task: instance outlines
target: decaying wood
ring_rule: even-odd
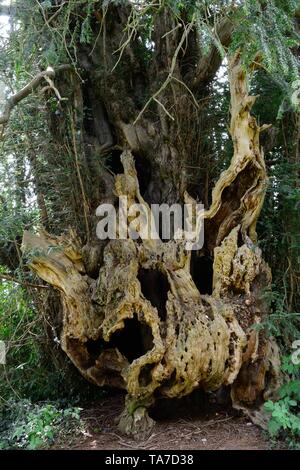
[[[123,431],[137,435],[145,434],[154,424],[147,414],[147,408],[153,404],[154,396],[179,397],[189,394],[198,387],[208,391],[216,390],[225,385],[231,386],[233,405],[257,412],[257,407],[276,390],[279,380],[278,352],[273,342],[252,326],[261,323],[268,311],[261,294],[271,283],[271,274],[257,245],[255,226],[263,203],[267,177],[259,136],[262,130],[250,113],[256,97],[249,96],[246,76],[237,53],[229,62],[231,97],[231,133],[234,145],[234,154],[229,168],[222,173],[213,191],[211,207],[205,212],[205,246],[214,254],[212,295],[201,295],[191,274],[191,252],[187,251],[182,241],[172,240],[164,243],[160,240],[111,240],[105,247],[98,279],[94,280],[86,274],[81,245],[73,232],[56,239],[45,233],[37,235],[24,233],[23,250],[29,255],[31,268],[44,280],[60,290],[63,304],[63,326],[60,345],[84,376],[98,386],[109,385],[125,389],[127,393],[126,408],[120,419],[120,425]],[[149,208],[141,195],[134,159],[130,150],[124,150],[121,159],[125,172],[115,177],[115,191],[118,197],[127,196],[130,205],[139,202]],[[165,289],[165,302],[161,299]]]

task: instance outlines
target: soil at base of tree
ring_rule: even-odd
[[[163,401],[153,413],[157,423],[152,433],[148,439],[137,442],[119,432],[117,426],[117,419],[123,407],[124,397],[120,395],[113,395],[82,409],[82,417],[85,423],[86,432],[71,442],[65,442],[55,445],[55,449],[84,450],[127,450],[131,449],[152,450],[266,450],[283,448],[280,444],[274,447],[264,432],[254,425],[245,417],[228,407],[224,411],[224,405],[220,406],[214,403],[206,404],[204,408],[194,398],[188,403],[188,399],[180,400]]]

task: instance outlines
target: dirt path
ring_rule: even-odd
[[[116,420],[122,409],[123,403],[123,397],[115,396],[103,400],[103,401],[85,409],[82,414],[87,432],[81,437],[71,443],[55,446],[64,449],[97,450],[101,449],[110,450],[124,449],[169,450],[185,450],[189,449],[200,450],[223,450],[227,449],[242,450],[256,450],[271,449],[271,444],[261,430],[249,422],[247,418],[237,415],[233,410],[224,411],[216,410],[216,406],[209,406],[204,412],[201,407],[189,406],[187,415],[187,405],[167,409],[164,405],[156,413],[161,417],[148,440],[137,442],[120,434],[117,429]]]

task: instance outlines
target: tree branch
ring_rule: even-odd
[[[21,101],[34,91],[40,84],[44,79],[52,79],[55,77],[56,73],[70,69],[72,67],[68,65],[60,65],[56,71],[51,67],[48,67],[46,71],[43,71],[39,73],[26,85],[19,91],[7,99],[4,111],[0,117],[0,124],[5,125],[9,120],[12,111],[15,106]]]
[[[6,274],[0,273],[0,279],[4,279],[5,280],[14,282],[19,284],[25,287],[39,288],[44,289],[49,289],[49,286],[47,285],[43,285],[30,283],[25,281],[22,281],[10,275]]]
[[[213,79],[222,62],[223,59],[217,46],[213,44],[208,54],[204,56],[202,56],[197,66],[196,74],[191,86],[193,90],[201,85],[202,85],[207,83]],[[227,17],[220,21],[220,22],[216,28],[215,35],[217,40],[222,47],[228,47],[230,43],[232,34],[234,29],[234,24],[230,18]]]

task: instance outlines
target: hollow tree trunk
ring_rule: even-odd
[[[231,123],[230,130],[234,146],[234,154],[229,168],[221,174],[213,190],[211,206],[205,210],[205,247],[197,254],[187,251],[182,241],[171,240],[164,243],[160,240],[110,240],[104,248],[103,258],[97,280],[90,276],[86,266],[87,244],[83,249],[81,241],[73,231],[60,237],[53,237],[45,233],[37,235],[24,233],[23,251],[28,253],[31,268],[42,278],[60,291],[63,308],[63,325],[61,335],[61,347],[84,376],[97,385],[118,387],[127,390],[126,407],[120,419],[120,426],[125,432],[140,435],[149,431],[153,423],[146,412],[156,396],[181,397],[199,387],[207,391],[216,390],[225,385],[230,387],[234,406],[250,410],[253,415],[267,397],[275,391],[279,380],[279,364],[277,346],[260,331],[251,326],[261,323],[268,312],[261,294],[271,283],[271,273],[257,244],[255,227],[263,202],[267,178],[262,151],[259,144],[259,136],[264,127],[260,127],[250,113],[255,97],[249,96],[246,76],[237,53],[229,62],[231,98]],[[123,125],[124,149],[121,159],[125,171],[115,177],[115,193],[118,197],[127,196],[131,204],[138,202],[148,205],[141,193],[134,155],[140,151],[142,146],[147,154],[151,153],[151,125],[137,127],[131,122]],[[170,143],[161,145],[160,151],[153,156],[155,163],[154,168],[165,168],[167,174],[161,187],[167,192],[163,202],[190,201],[184,174],[176,181],[175,165],[181,161],[179,150]],[[204,263],[204,252],[213,256],[213,266]],[[153,137],[156,151],[163,137]],[[162,180],[155,182],[156,170],[151,176],[152,188]],[[202,285],[208,286],[204,294]],[[95,239],[92,248],[97,249]]]

